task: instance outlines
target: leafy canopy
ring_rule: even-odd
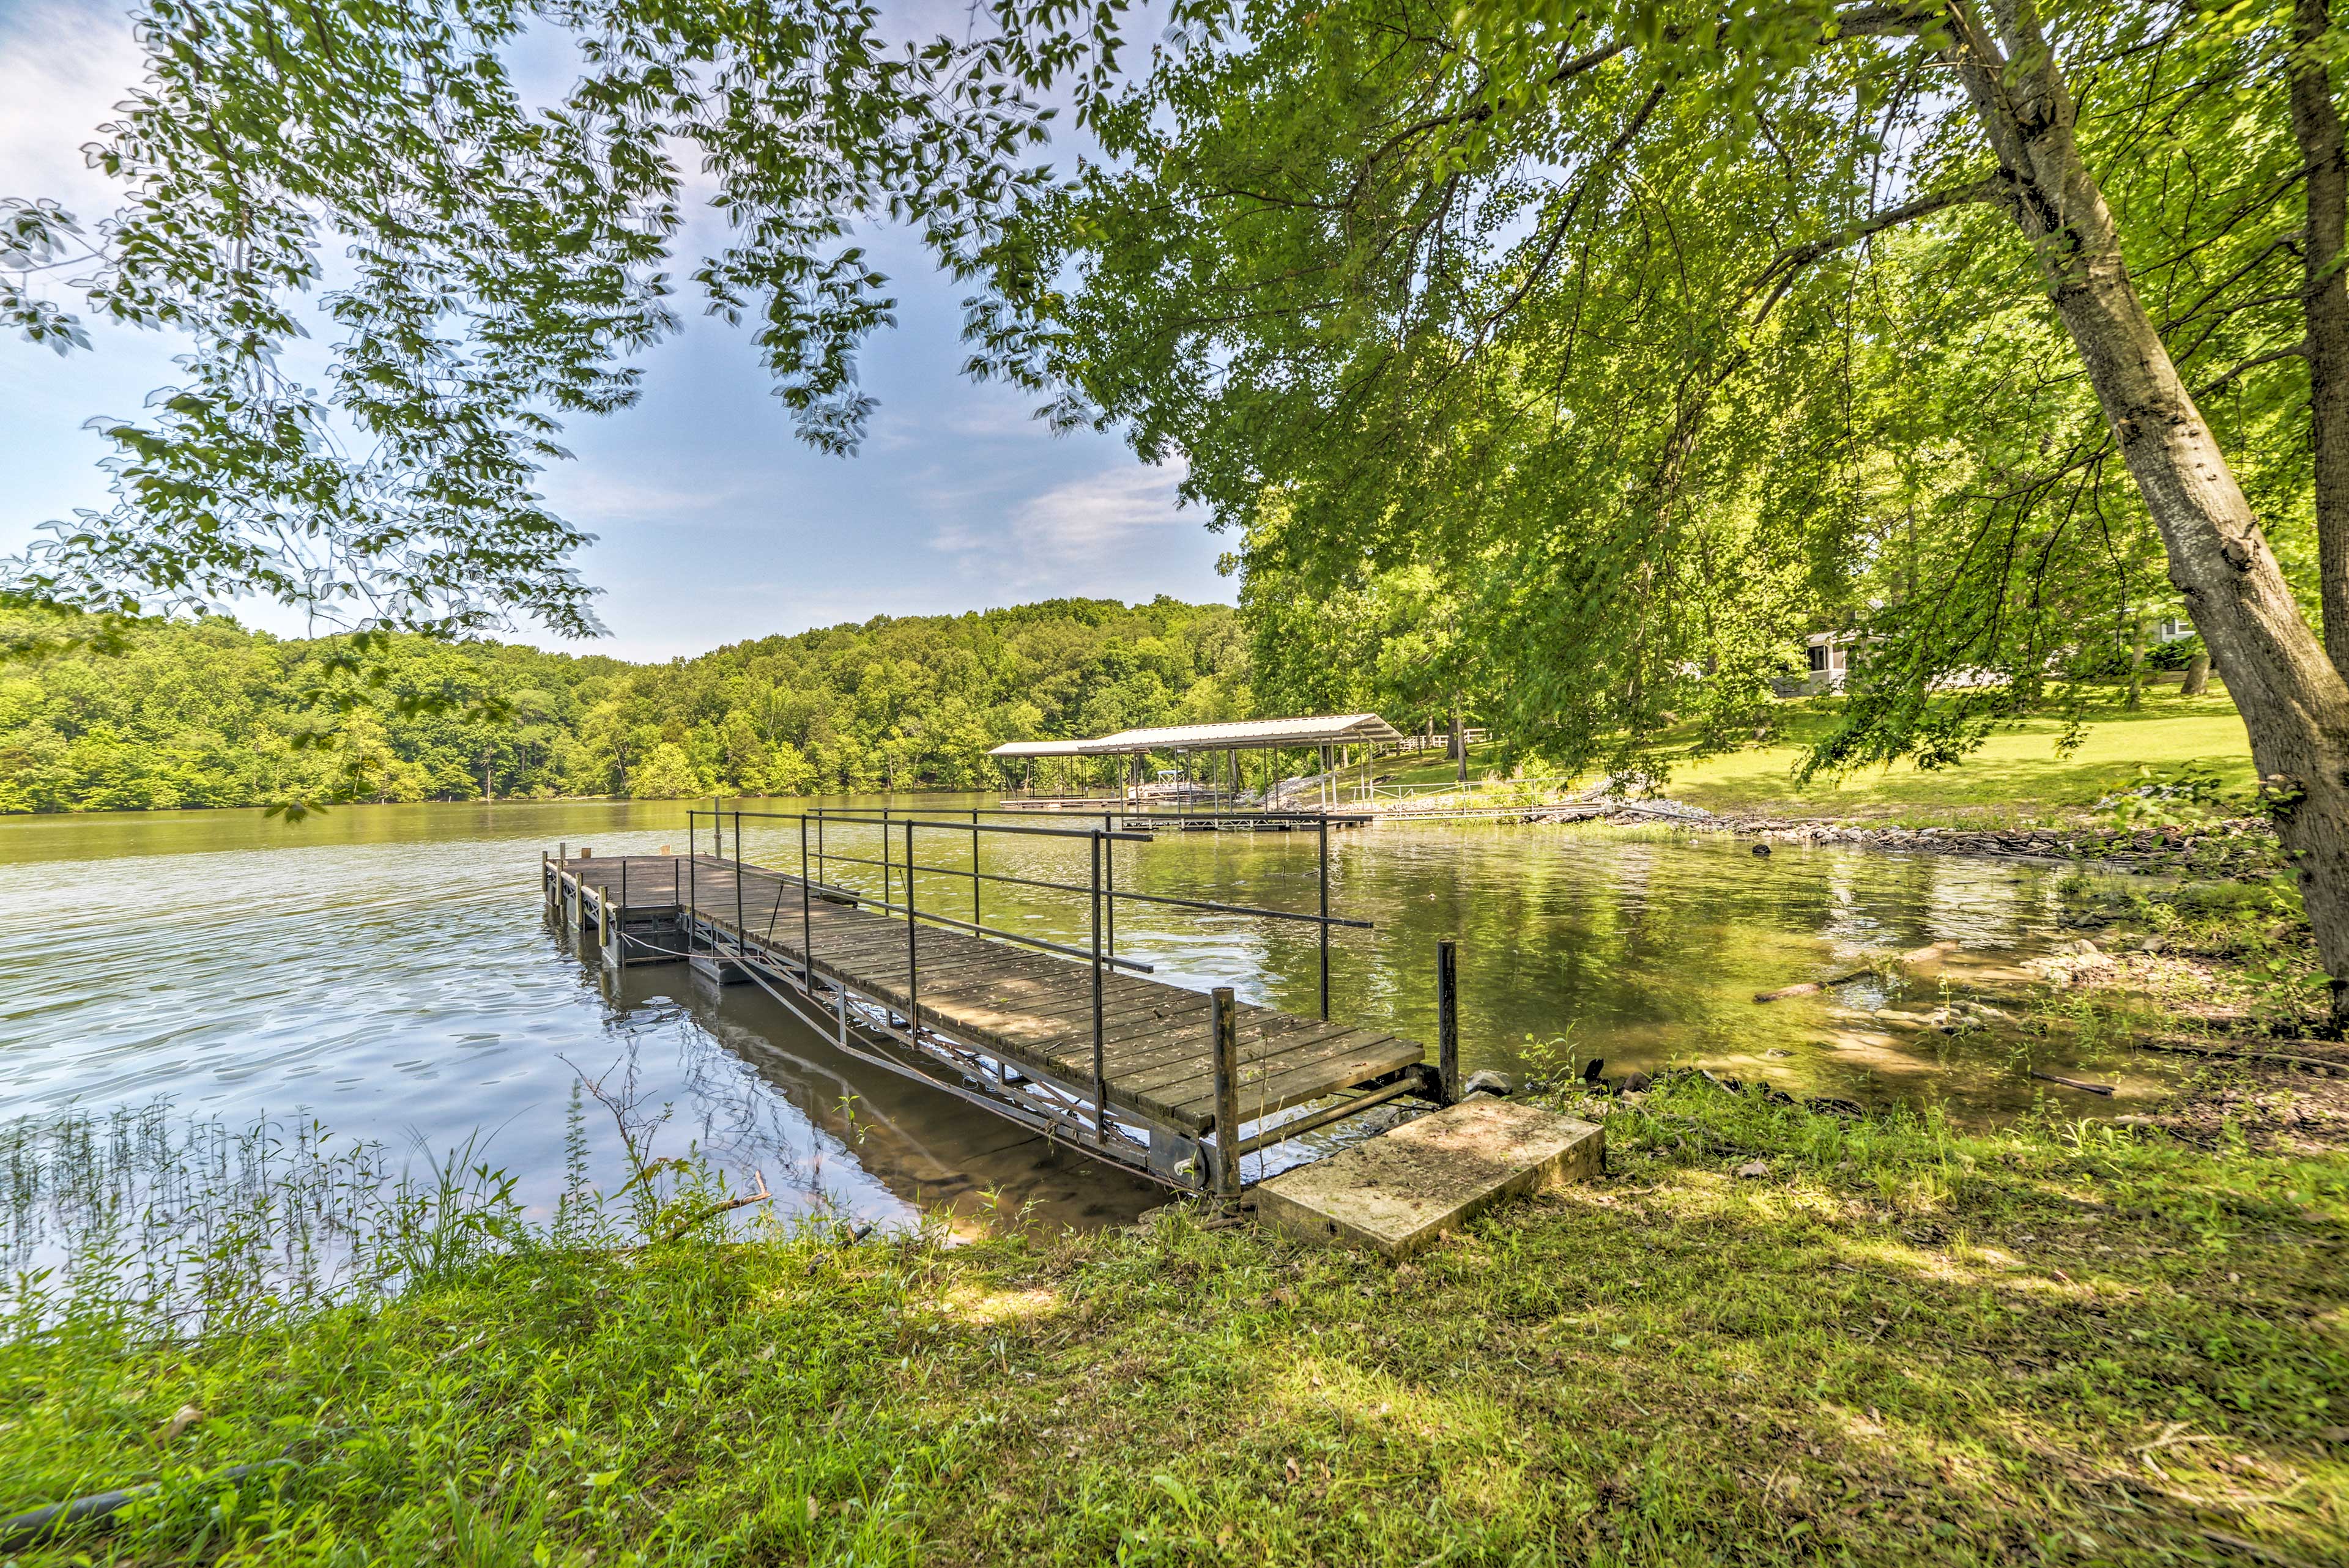
[[[2170,598],[2153,535],[2047,298],[2050,276],[2006,210],[1995,162],[1950,81],[1940,5],[1474,3],[1251,1],[1181,6],[1167,43],[1129,78],[1085,38],[1113,28],[1117,8],[1006,5],[1015,36],[1061,26],[1061,56],[1039,46],[1030,77],[1088,70],[1087,116],[1108,155],[1063,187],[1032,193],[989,256],[989,292],[973,304],[974,368],[1049,393],[1061,419],[1124,429],[1144,457],[1186,456],[1188,494],[1236,533],[1256,602],[1345,607],[1422,573],[1464,657],[1451,674],[1505,733],[1568,759],[1633,750],[1671,719],[1698,717],[1717,745],[1747,734],[1775,676],[1800,669],[1800,633],[1834,625],[1855,634],[1870,675],[1816,764],[1961,755],[1997,717],[2040,699],[2049,675],[2086,669]],[[2287,562],[2306,554],[2305,366],[2298,360],[2298,170],[2283,100],[2288,7],[2084,2],[2049,6],[2042,18],[2084,107],[2079,140],[2116,212],[2137,284],[2251,483]]]
[[[856,385],[856,346],[893,309],[850,226],[858,220],[910,222],[944,256],[970,243],[978,220],[1034,178],[1017,165],[1045,118],[990,67],[988,45],[889,46],[873,8],[842,0],[146,0],[134,15],[148,75],[87,154],[124,189],[122,208],[89,231],[56,205],[18,200],[0,210],[0,319],[62,351],[88,342],[82,320],[55,297],[61,268],[88,268],[68,288],[98,319],[182,334],[181,377],[137,418],[104,419],[114,504],[59,524],[5,578],[16,597],[124,613],[197,609],[250,592],[340,623],[456,634],[521,615],[564,635],[595,632],[590,589],[565,563],[585,538],[534,488],[567,418],[626,407],[640,392],[628,356],[678,326],[668,272],[691,167],[732,227],[729,244],[693,264],[692,281],[713,313],[746,320],[804,439],[827,452],[854,449],[873,406]],[[527,32],[556,36],[577,55],[579,77],[553,102],[533,104],[512,63]],[[306,385],[295,362],[324,366]]]

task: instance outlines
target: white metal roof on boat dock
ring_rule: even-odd
[[[1254,749],[1400,740],[1403,736],[1377,714],[1303,717],[1128,729],[1090,739],[1013,741],[996,748],[988,755],[1007,758],[1133,754],[1147,752]]]

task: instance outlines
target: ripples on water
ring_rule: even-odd
[[[180,1111],[236,1121],[310,1113],[339,1133],[443,1150],[479,1130],[534,1202],[550,1203],[561,1180],[565,1108],[575,1074],[632,1073],[640,1104],[668,1107],[662,1151],[695,1143],[730,1168],[763,1171],[782,1211],[907,1223],[926,1207],[981,1222],[998,1203],[1052,1222],[1126,1219],[1157,1200],[1156,1190],[1071,1155],[1055,1159],[1011,1125],[840,1057],[752,987],[719,991],[675,966],[605,976],[540,918],[537,852],[564,840],[603,854],[685,848],[682,805],[598,802],[347,808],[292,827],[249,811],[0,820],[0,1116],[171,1100]],[[1933,1094],[1965,1117],[2008,1115],[2033,1099],[2011,1040],[1878,1028],[1857,1015],[1885,1000],[1871,983],[1759,1008],[1752,994],[1948,937],[1966,944],[1957,982],[2014,980],[2012,960],[2047,945],[2058,910],[2048,872],[1957,858],[1794,849],[1760,860],[1722,836],[1635,836],[1469,824],[1333,832],[1332,911],[1377,923],[1332,939],[1332,1014],[1433,1039],[1434,943],[1460,939],[1464,1066],[1523,1068],[1557,1037],[1615,1071],[1682,1060],[1873,1103]],[[1314,928],[1128,904],[1119,914],[1119,951],[1157,964],[1158,977],[1310,1014],[1318,1004]],[[1309,910],[1315,895],[1313,836],[1199,833],[1117,850],[1119,886]],[[985,919],[1052,938],[1080,937],[1083,901],[987,886]],[[988,869],[1056,877],[1080,873],[1081,849],[1050,840],[989,840]],[[2038,1066],[2121,1082],[2125,1099],[2159,1088],[2145,1064],[2062,1059],[2042,1044]],[[778,826],[748,834],[750,858],[796,868],[799,836]],[[917,892],[924,906],[968,916],[968,881],[930,875]],[[968,834],[925,835],[924,861],[967,864]],[[590,1123],[599,1171],[618,1170],[617,1138]],[[874,839],[834,829],[830,848],[871,854]],[[834,880],[872,882],[871,869],[833,866]],[[1931,1006],[1930,986],[1900,1005]]]

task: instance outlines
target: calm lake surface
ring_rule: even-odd
[[[582,1073],[667,1113],[658,1151],[698,1146],[731,1169],[763,1172],[784,1214],[831,1212],[892,1225],[940,1211],[975,1227],[1012,1210],[1048,1222],[1116,1222],[1162,1200],[1157,1189],[1043,1146],[1010,1124],[839,1056],[752,986],[720,991],[678,965],[605,975],[543,919],[538,858],[560,841],[605,854],[685,851],[685,806],[668,801],[349,807],[291,826],[248,810],[0,819],[0,1117],[152,1103],[236,1123],[310,1114],[336,1132],[439,1151],[475,1134],[537,1201],[557,1190],[572,1089]],[[1435,943],[1459,939],[1464,1067],[1538,1071],[1599,1055],[1610,1073],[1677,1062],[1877,1105],[1936,1098],[1970,1120],[2016,1114],[2045,1093],[2082,1114],[2124,1111],[2167,1087],[2159,1060],[2099,1058],[1989,1029],[1955,1037],[1876,1017],[2021,984],[2016,964],[2058,940],[2055,872],[2001,862],[1782,846],[1766,860],[1725,837],[1463,823],[1333,830],[1331,911],[1376,923],[1332,938],[1332,1015],[1433,1040]],[[1128,903],[1118,911],[1117,949],[1185,987],[1232,984],[1244,997],[1309,1015],[1319,1004],[1314,927]],[[1171,833],[1114,850],[1119,888],[1309,911],[1316,897],[1314,835]],[[1871,981],[1759,1007],[1753,995],[1946,938],[1964,944],[1964,955],[1891,998]],[[985,919],[1048,938],[1081,940],[1084,900],[988,883]],[[1082,844],[994,837],[984,851],[988,872],[1081,880]],[[749,824],[747,857],[797,870],[798,828]],[[918,903],[968,918],[968,880],[924,876]],[[968,833],[923,832],[922,861],[967,866]],[[2033,1081],[2032,1068],[2120,1085],[2109,1102]],[[602,1175],[620,1168],[608,1119],[591,1103],[586,1129]],[[875,855],[872,830],[832,829],[834,853]],[[831,880],[877,887],[877,869],[833,863]],[[926,796],[894,803],[938,812],[985,801]]]

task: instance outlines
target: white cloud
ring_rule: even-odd
[[[1180,467],[1154,468],[1129,462],[1049,490],[1025,502],[1013,516],[1014,537],[1030,552],[1097,560],[1127,542],[1139,531],[1193,522],[1177,515],[1176,491],[1185,471]]]
[[[1143,576],[1178,533],[1202,531],[1203,519],[1177,512],[1176,491],[1185,470],[1180,463],[1152,469],[1127,459],[1094,472],[1051,487],[1012,505],[1008,517],[996,510],[953,518],[936,530],[930,542],[935,549],[960,557],[971,583],[1000,595],[1121,594],[1142,590]]]
[[[564,516],[589,525],[615,522],[669,522],[723,507],[746,496],[749,488],[742,481],[708,487],[666,484],[622,478],[592,462],[584,466],[560,465],[547,469],[543,485],[550,500]]]

